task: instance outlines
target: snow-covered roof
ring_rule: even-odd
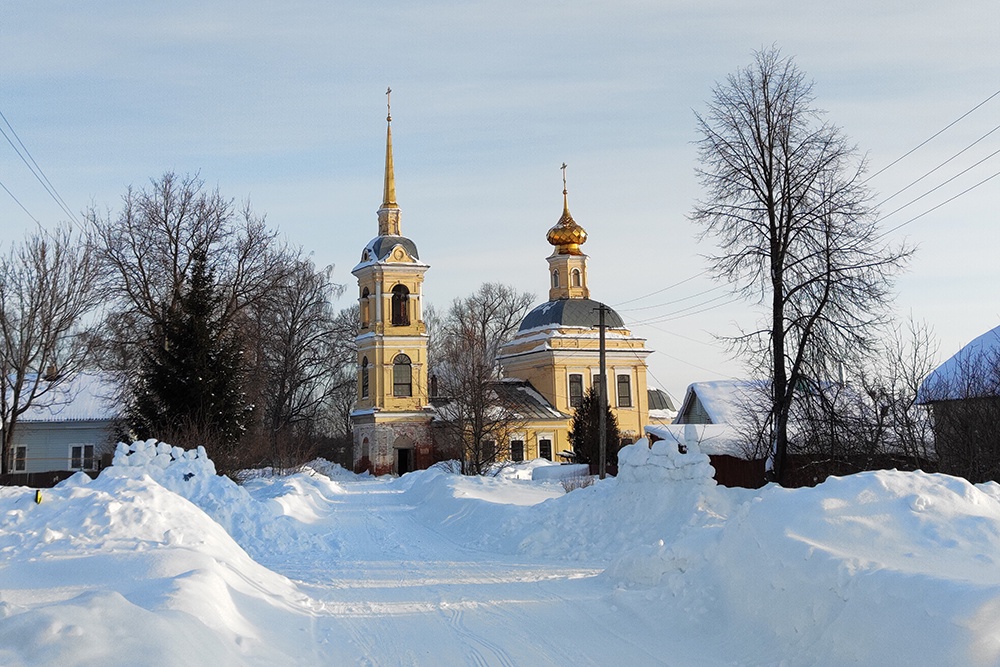
[[[1000,395],[1000,325],[976,338],[930,373],[920,386],[918,392],[918,403],[928,403],[937,401]]]
[[[720,380],[692,383],[688,388],[678,416],[680,422],[684,421],[696,397],[699,401],[713,424],[729,424],[743,421],[742,412],[747,404],[764,385],[761,380]]]
[[[117,387],[112,378],[108,375],[96,373],[80,373],[51,390],[41,397],[19,417],[19,422],[54,422],[110,420],[119,416],[119,406],[114,399]]]

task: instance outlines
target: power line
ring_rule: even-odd
[[[51,183],[20,138],[4,114],[0,110],[0,117],[6,125],[10,132],[17,140],[17,146],[4,129],[0,126],[0,132],[8,142],[22,161],[28,168],[53,200],[73,222],[78,222],[76,217]],[[31,162],[26,159],[26,154]]]
[[[881,206],[932,174],[972,148],[986,138],[998,130],[1000,130],[1000,125],[998,125],[958,152],[932,169],[886,198],[879,202],[878,206]]]
[[[18,199],[7,187],[7,186],[0,182],[0,185],[21,209],[37,224],[41,224],[24,206]]]
[[[929,195],[951,182],[970,171],[974,168],[998,154],[1000,154],[1000,148],[989,155],[980,160],[929,190],[889,213],[879,218],[879,222],[908,207],[912,204]]]
[[[884,232],[881,236],[883,238],[889,234],[923,217],[986,183],[1000,175],[1000,170],[972,186],[916,216]]]
[[[730,294],[724,294],[717,297],[659,316],[645,320],[636,322],[637,325],[642,325],[666,322],[687,317],[720,307],[741,301],[742,299],[738,297],[710,306],[707,305],[727,298]]]
[[[627,300],[614,305],[613,307],[617,309],[619,306],[624,305],[650,297],[686,283],[708,273],[708,268],[699,273],[680,281],[644,295]]]
[[[714,291],[725,288],[724,284],[715,286],[691,295],[659,304],[648,306],[639,307],[624,309],[617,309],[621,312],[631,312],[644,310],[648,310],[678,303],[695,298]]]
[[[997,96],[1000,95],[999,89],[984,100],[921,143],[878,171],[874,173],[865,180],[866,183],[898,163],[943,133],[952,127]]]

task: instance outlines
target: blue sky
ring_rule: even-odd
[[[354,287],[350,271],[375,229],[381,196],[386,86],[392,86],[396,175],[403,229],[431,265],[424,295],[440,308],[486,281],[503,281],[546,299],[546,231],[561,215],[561,162],[569,163],[570,208],[587,232],[592,296],[618,308],[627,321],[661,320],[632,328],[649,339],[652,380],[679,398],[689,382],[742,375],[742,366],[713,340],[755,320],[753,306],[731,302],[702,275],[710,251],[687,217],[700,191],[695,177],[694,112],[703,109],[715,82],[752,60],[752,51],[775,43],[815,81],[817,102],[880,170],[1000,89],[1000,9],[994,2],[802,2],[673,1],[338,2],[39,2],[6,2],[0,10],[0,108],[74,213],[90,206],[115,209],[124,190],[168,171],[196,172],[227,196],[250,200],[291,242],[312,252],[318,265],[335,264],[337,279]],[[942,359],[1000,321],[997,205],[999,177],[896,231],[920,247],[908,273],[898,281],[898,311],[931,324],[940,340]],[[884,198],[933,169],[1000,123],[1000,96],[870,182]],[[5,141],[0,140],[0,180],[43,225],[66,218]],[[905,222],[1000,170],[1000,157],[991,159],[886,220],[886,228]],[[886,214],[1000,148],[999,131],[882,207]],[[8,195],[0,190],[0,239],[7,244],[35,224]]]

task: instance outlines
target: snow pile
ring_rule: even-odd
[[[215,466],[202,446],[189,451],[156,440],[117,444],[112,467],[101,474],[134,478],[148,476],[164,487],[195,504],[227,531],[241,546],[257,560],[264,560],[286,551],[291,543],[305,549],[321,548],[325,552],[337,552],[337,542],[329,535],[318,535],[303,529],[302,523],[311,523],[309,512],[297,517],[295,510],[279,500],[279,495],[288,494],[302,498],[307,497],[301,488],[278,490],[262,501],[251,497],[247,490],[227,477],[217,475]],[[291,503],[301,509],[302,503],[296,500]],[[322,476],[323,483],[331,483],[328,477]],[[321,490],[314,495],[323,496]]]
[[[716,554],[700,579],[713,582],[725,595],[728,612],[802,661],[810,653],[835,654],[844,662],[874,662],[873,656],[911,656],[911,664],[940,665],[999,664],[1000,656],[1000,487],[993,483],[976,486],[949,476],[883,471],[830,479],[816,488],[788,490],[772,486],[741,507],[723,529]]]
[[[269,631],[258,621],[301,598],[288,580],[258,565],[204,512],[146,476],[102,475],[91,483],[81,474],[52,489],[43,490],[41,504],[35,504],[33,491],[20,487],[0,487],[0,561],[0,665],[270,664],[287,646],[277,628]]]
[[[647,439],[643,438],[635,443],[622,448],[618,455],[619,470],[618,477],[622,483],[664,483],[690,481],[714,485],[714,470],[707,455],[703,454],[697,444],[693,443],[682,445],[670,440],[661,440],[650,445]]]

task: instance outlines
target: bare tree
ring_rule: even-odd
[[[839,363],[853,363],[873,348],[886,317],[893,278],[912,251],[889,246],[879,232],[869,192],[862,179],[865,164],[837,127],[822,120],[822,112],[813,106],[812,86],[793,62],[773,48],[756,53],[753,64],[730,75],[725,83],[716,86],[706,114],[697,116],[701,165],[697,172],[707,193],[691,215],[718,244],[721,251],[708,259],[717,278],[730,281],[737,292],[763,304],[768,317],[757,330],[745,331],[731,340],[735,350],[746,355],[755,371],[771,379],[768,478],[780,482],[787,453],[789,419],[796,394],[805,379],[821,380],[835,375]]]
[[[100,299],[97,287],[98,267],[86,242],[67,225],[48,232],[39,228],[0,259],[0,423],[1,431],[0,474],[10,470],[10,446],[20,416],[33,405],[54,401],[63,383],[86,366],[92,347],[93,339],[87,317],[97,306]]]
[[[177,306],[197,256],[207,257],[207,270],[215,277],[220,293],[219,322],[224,331],[239,326],[236,320],[245,309],[262,300],[286,276],[290,268],[289,253],[277,241],[277,235],[247,205],[239,210],[216,190],[208,192],[197,175],[179,176],[169,171],[143,189],[129,188],[122,200],[123,207],[116,215],[91,209],[86,216],[92,227],[110,301],[107,334],[110,344],[105,353],[105,365],[127,372],[134,370],[136,354],[165,322],[168,312]]]
[[[331,266],[319,271],[308,258],[299,257],[281,283],[277,284],[253,309],[257,330],[254,337],[257,342],[256,378],[260,403],[261,431],[265,434],[273,465],[282,466],[297,463],[315,447],[321,424],[339,389],[348,386],[353,396],[354,374],[345,369],[353,363],[353,332],[344,330],[342,317],[334,312],[331,300],[343,294],[344,286],[333,283]]]
[[[484,474],[503,456],[504,448],[510,437],[521,424],[512,392],[507,392],[500,384],[500,373],[497,358],[500,347],[513,336],[534,298],[531,294],[518,292],[509,286],[496,283],[485,283],[471,296],[454,301],[441,325],[438,339],[431,348],[439,354],[434,364],[439,391],[444,397],[438,409],[446,441],[461,457],[463,474]]]

